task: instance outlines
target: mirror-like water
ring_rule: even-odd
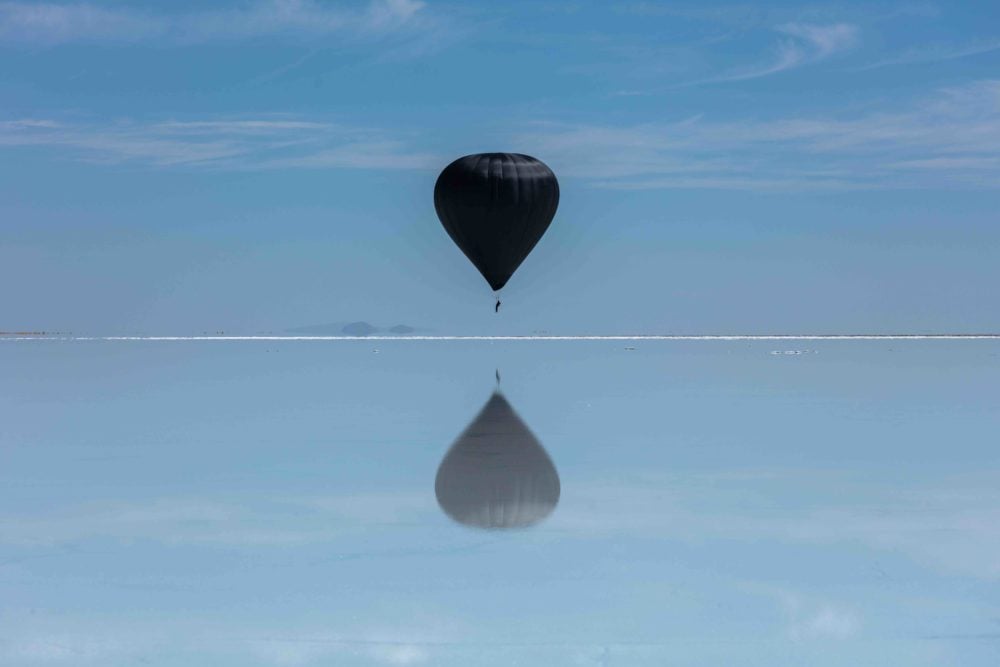
[[[0,352],[0,665],[510,665],[993,666],[1000,658],[1000,404],[1000,343],[985,341],[431,342],[1,342]]]

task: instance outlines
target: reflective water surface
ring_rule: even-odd
[[[992,666],[1000,663],[1000,347],[995,341],[622,342],[0,342],[0,665],[753,665]]]

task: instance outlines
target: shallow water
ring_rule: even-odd
[[[748,665],[764,667],[814,665],[996,665],[1000,659],[1000,341],[359,341],[0,341],[0,664],[21,665]]]

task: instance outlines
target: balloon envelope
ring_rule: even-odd
[[[495,291],[501,289],[539,241],[551,223],[559,202],[559,187],[554,173],[542,162],[525,154],[486,153],[465,156],[454,161],[443,170],[435,185],[434,198],[437,214],[449,236],[476,267]]]
[[[503,529],[527,527],[541,521],[553,511],[560,498],[560,481],[553,463],[539,442],[501,394],[497,392],[492,395],[475,419],[457,439],[440,465],[435,482],[435,490],[439,505],[455,521],[469,526],[491,529]]]

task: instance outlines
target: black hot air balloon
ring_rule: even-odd
[[[470,155],[457,159],[445,168],[437,179],[434,194],[434,201],[437,214],[450,237],[482,274],[494,291],[501,289],[539,241],[551,223],[559,202],[559,186],[554,173],[543,162],[527,155],[503,153],[486,153]]]
[[[529,527],[545,519],[556,508],[560,495],[560,481],[556,468],[540,443],[498,390],[490,398],[473,421],[456,440],[441,463],[435,481],[435,492],[440,507],[455,521],[472,527],[490,529],[512,529]]]

